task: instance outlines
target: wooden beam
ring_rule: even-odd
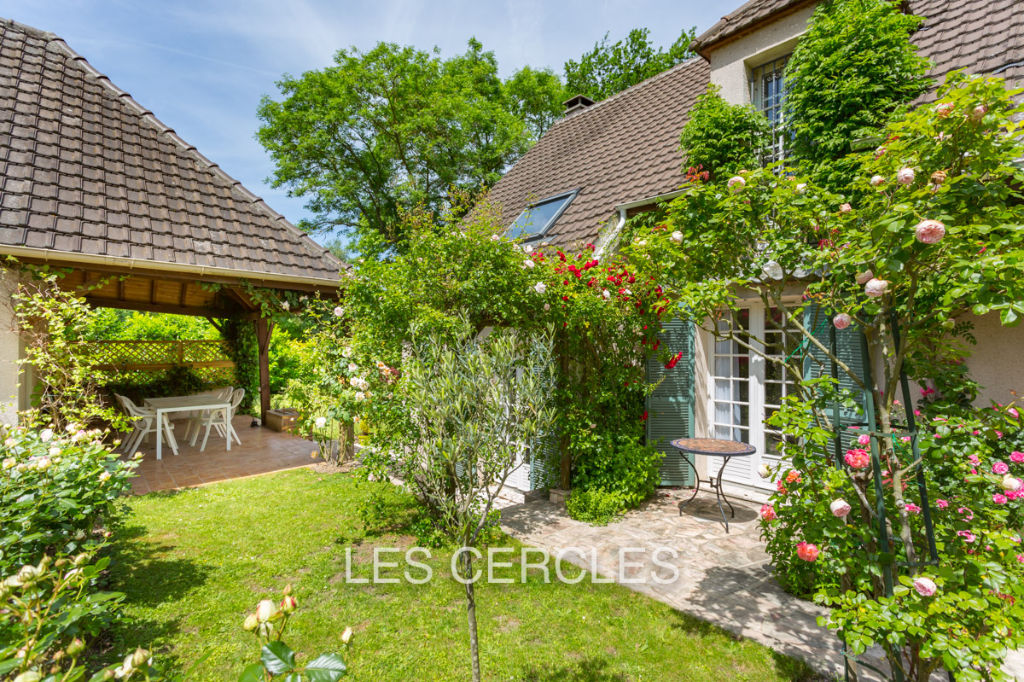
[[[209,317],[230,317],[237,314],[236,310],[201,307],[180,306],[169,304],[155,304],[147,302],[87,296],[84,298],[93,306],[150,312]]]
[[[258,359],[260,394],[260,407],[261,423],[266,424],[267,413],[270,409],[269,362],[269,345],[274,326],[274,323],[261,316],[254,321],[258,345]]]

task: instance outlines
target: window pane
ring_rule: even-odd
[[[730,399],[730,390],[729,386],[730,382],[727,380],[716,379],[715,384],[715,399],[726,400]]]
[[[741,402],[749,402],[749,382],[746,380],[737,380],[733,382],[734,384],[734,399]]]
[[[507,237],[512,238],[529,237],[539,235],[548,229],[553,220],[573,199],[573,195],[560,197],[533,205],[524,210],[507,231]]]

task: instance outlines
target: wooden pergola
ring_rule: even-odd
[[[269,408],[269,346],[273,325],[249,293],[259,288],[336,295],[345,265],[213,163],[92,66],[57,35],[0,18],[0,80],[6,84],[6,96],[0,100],[0,138],[0,253],[24,263],[65,269],[62,285],[73,289],[95,306],[251,321],[257,338],[262,417]],[[0,387],[16,382],[18,344],[7,344],[0,355]]]

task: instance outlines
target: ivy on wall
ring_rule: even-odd
[[[259,385],[258,346],[254,326],[251,321],[235,317],[224,320],[221,330],[222,335],[227,343],[229,355],[234,362],[237,386],[245,389],[245,396],[239,407],[239,413],[254,414],[258,407]]]

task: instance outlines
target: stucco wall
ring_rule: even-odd
[[[717,47],[709,55],[711,82],[721,87],[721,94],[729,102],[735,104],[745,104],[750,102],[749,82],[751,69],[771,60],[791,52],[799,36],[805,32],[814,9],[813,5],[795,11],[773,23]]]
[[[1010,391],[1015,391],[1024,399],[1024,325],[1008,328],[1001,325],[997,315],[991,314],[981,317],[971,315],[967,318],[974,323],[974,334],[978,343],[972,349],[968,364],[972,377],[984,387],[975,403],[983,407],[993,401],[1005,404],[1015,399]]]
[[[16,278],[9,272],[0,273],[0,423],[15,423],[19,402],[19,373],[20,341],[12,309],[10,295],[16,287]]]

